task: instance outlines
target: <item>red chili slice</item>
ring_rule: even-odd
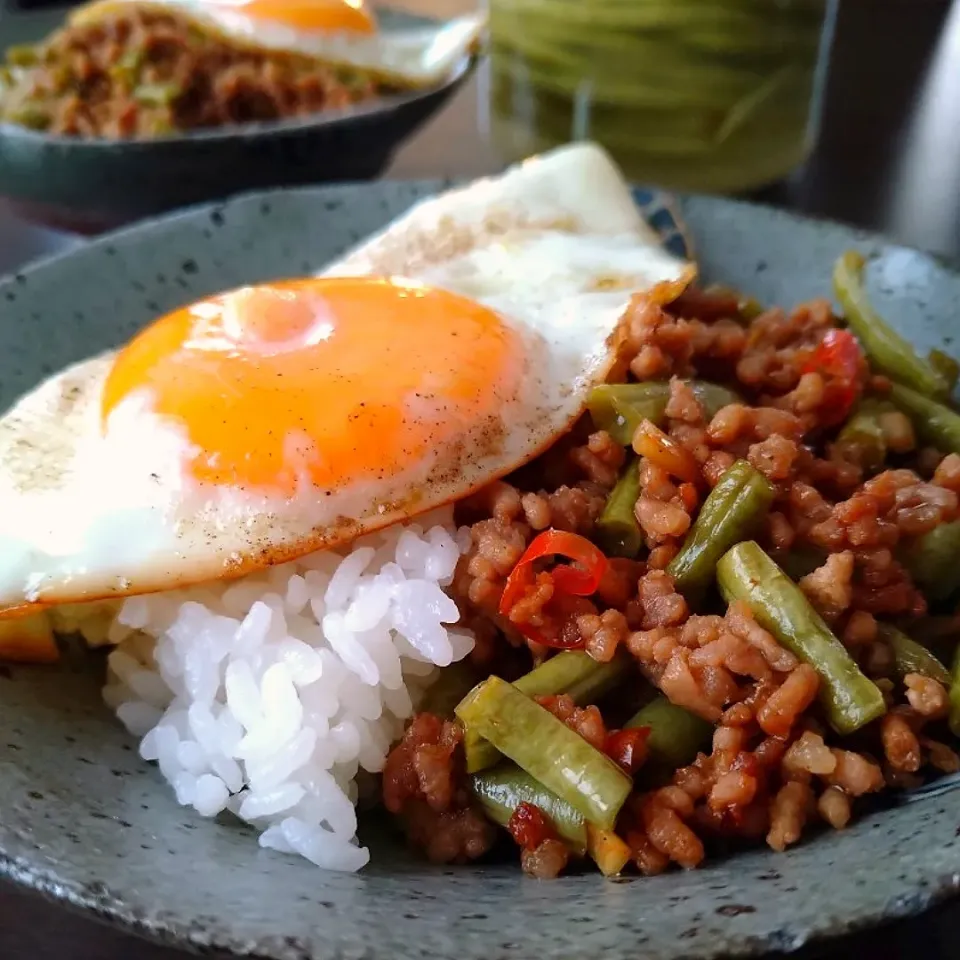
[[[825,394],[821,406],[826,425],[832,426],[844,421],[857,400],[860,392],[860,380],[864,365],[864,356],[856,337],[847,330],[830,329],[802,368],[803,373],[818,372],[825,378]]]
[[[551,825],[541,810],[535,805],[522,801],[515,809],[508,822],[507,828],[509,833],[521,849],[528,850],[536,849],[544,840],[554,837],[554,832]]]
[[[550,574],[556,594],[571,596],[588,596],[596,591],[608,567],[608,560],[599,548],[582,536],[564,531],[550,529],[539,534],[530,544],[507,579],[499,605],[499,614],[507,616],[512,608],[535,582],[536,576],[533,566],[535,561],[553,556],[573,561],[579,566],[557,565]],[[529,639],[547,646],[566,649],[581,645],[582,641],[572,644],[544,636],[538,628],[529,624],[518,624],[518,630]]]
[[[604,746],[604,752],[630,776],[634,776],[646,760],[647,756],[647,750],[646,743],[651,731],[649,727],[639,727],[612,731],[608,734]]]

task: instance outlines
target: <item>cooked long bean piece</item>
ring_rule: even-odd
[[[744,542],[730,549],[719,562],[717,572],[720,589],[726,601],[741,600],[747,604],[758,623],[775,636],[778,641],[802,660],[815,668],[820,678],[820,699],[830,723],[839,734],[851,733],[885,713],[885,703],[880,690],[860,670],[841,643],[833,634],[800,590],[755,542]]]
[[[455,707],[482,677],[468,661],[460,661],[451,664],[442,670],[436,680],[428,689],[419,707],[420,712],[430,713],[445,719],[451,719],[454,715]]]
[[[581,736],[512,685],[496,677],[491,677],[473,690],[457,708],[456,715],[468,728],[472,727],[524,770],[559,797],[581,812],[588,822],[605,829],[612,829],[617,817],[633,786],[632,780],[607,756],[594,748]]]
[[[688,534],[680,551],[666,569],[673,576],[677,588],[692,603],[697,604],[714,580],[718,560],[731,546],[752,536],[769,511],[775,496],[774,489],[767,479],[747,461],[741,460],[733,464],[722,476],[704,502],[694,525]]]
[[[941,375],[948,385],[948,389],[952,392],[960,377],[960,363],[953,357],[938,349],[930,350],[928,357],[929,364]]]
[[[946,397],[950,389],[948,382],[932,364],[918,356],[910,343],[892,328],[876,311],[869,300],[864,284],[865,257],[857,251],[848,251],[839,258],[834,268],[833,281],[836,295],[843,309],[847,323],[860,341],[873,366],[896,381],[903,383],[928,396]]]
[[[587,824],[587,847],[590,855],[597,865],[603,875],[609,877],[618,875],[632,858],[632,852],[630,848],[616,833]]]
[[[960,645],[954,655],[951,671],[951,681],[949,689],[949,716],[948,721],[951,732],[956,736],[960,736]]]
[[[670,393],[669,381],[651,381],[640,383],[618,384],[605,384],[594,387],[589,394],[587,405],[595,425],[600,429],[606,430],[617,442],[624,446],[630,445],[637,426],[645,420],[649,420],[659,426],[663,425],[666,407]],[[730,404],[740,402],[740,397],[732,391],[720,385],[699,381],[686,381],[703,407],[709,419],[720,409]]]
[[[570,650],[558,653],[515,681],[513,685],[524,695],[531,697],[567,694],[579,705],[585,705],[593,702],[607,692],[620,681],[631,665],[629,656],[622,651],[609,663],[599,663],[583,651]],[[494,765],[500,757],[500,752],[467,723],[463,743],[468,773],[475,773]]]
[[[875,472],[883,466],[887,453],[886,437],[880,417],[886,409],[895,409],[892,405],[882,404],[875,400],[867,399],[860,403],[841,430],[837,438],[836,446],[848,458],[859,464],[869,472]]]
[[[631,459],[624,468],[616,485],[609,495],[596,527],[598,540],[608,555],[634,558],[638,555],[644,543],[644,538],[635,515],[634,508],[640,493],[639,460]]]
[[[806,545],[799,545],[790,549],[782,558],[778,558],[779,565],[793,581],[798,581],[822,566],[828,556],[827,552],[817,547]]]
[[[926,442],[946,453],[960,453],[960,415],[948,407],[904,386],[894,383],[891,388],[890,396],[896,406],[910,417],[917,432]]]
[[[936,601],[945,599],[960,588],[960,519],[947,523],[942,523],[902,550],[899,556],[916,584],[922,588],[929,598]]]
[[[532,804],[541,810],[550,820],[560,837],[564,839],[574,852],[582,854],[587,850],[587,832],[586,823],[582,814],[517,766],[504,762],[493,769],[469,777],[470,790],[477,799],[490,819],[502,826],[507,826],[514,811],[520,803]]]
[[[692,762],[696,755],[710,740],[714,728],[709,722],[685,709],[674,704],[662,694],[642,708],[624,725],[628,728],[647,727],[650,731],[646,743],[649,763],[675,770]]]
[[[889,624],[880,624],[879,635],[889,646],[893,653],[897,675],[902,678],[909,674],[913,673],[934,679],[946,685],[950,684],[950,673],[940,660],[928,649],[897,628]]]

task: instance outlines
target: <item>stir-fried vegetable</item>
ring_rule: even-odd
[[[137,102],[149,106],[170,106],[182,92],[181,86],[175,83],[144,83],[136,86],[132,92],[133,97]]]
[[[938,681],[946,685],[950,684],[950,673],[940,660],[928,649],[897,628],[889,624],[880,624],[878,629],[879,635],[890,647],[893,652],[897,674],[902,678],[911,673],[918,674]]]
[[[704,502],[694,525],[687,535],[681,550],[666,569],[674,578],[677,588],[692,604],[701,599],[714,580],[717,563],[722,555],[734,544],[750,538],[769,511],[774,499],[775,492],[768,480],[747,461],[741,460],[736,462],[725,472]]]
[[[602,874],[607,877],[618,876],[632,858],[632,852],[629,846],[613,831],[596,827],[591,824],[587,824],[587,846],[589,855],[596,863]]]
[[[882,693],[859,669],[842,644],[833,634],[800,590],[754,541],[739,544],[727,552],[718,564],[717,573],[720,589],[726,601],[741,600],[746,602],[756,620],[784,646],[802,660],[815,668],[820,678],[820,699],[830,723],[838,733],[848,734],[883,715],[886,709]]]
[[[842,422],[846,418],[857,399],[860,389],[860,377],[864,364],[863,354],[856,339],[848,330],[830,329],[824,336],[803,369],[804,373],[825,373],[822,421],[825,426],[833,426]]]
[[[531,697],[567,694],[579,705],[593,703],[616,685],[630,669],[630,656],[621,650],[610,663],[599,663],[583,651],[571,651],[558,653],[515,681],[513,685],[524,695]],[[500,759],[500,752],[472,728],[467,725],[463,742],[468,773],[477,772],[493,765]]]
[[[695,482],[699,476],[699,466],[691,453],[678,442],[650,421],[643,421],[636,429],[632,442],[634,451],[672,476],[686,482]]]
[[[812,546],[805,545],[792,547],[782,558],[778,558],[781,567],[793,581],[798,581],[823,565],[828,555],[826,551]]]
[[[948,389],[952,392],[960,377],[960,363],[953,357],[940,350],[936,349],[930,351],[928,358],[930,364],[947,383]]]
[[[909,571],[914,581],[933,600],[944,600],[960,588],[960,519],[949,523],[941,523],[900,552],[900,558]]]
[[[912,420],[915,430],[926,442],[944,452],[960,453],[960,415],[946,406],[896,382],[891,389],[890,396],[896,406]]]
[[[457,708],[457,717],[469,728],[474,728],[501,752],[551,791],[582,813],[588,822],[605,829],[612,829],[621,808],[632,789],[632,780],[608,757],[590,745],[585,739],[513,686],[497,677],[491,677],[473,690]]]
[[[841,429],[836,442],[836,449],[843,455],[848,457],[871,473],[877,471],[882,467],[887,455],[887,442],[881,419],[882,414],[895,409],[894,405],[869,398],[862,401]]]
[[[499,612],[508,617],[513,606],[535,582],[534,562],[545,558],[560,557],[574,561],[577,565],[559,565],[552,570],[553,587],[556,592],[572,596],[588,596],[595,592],[608,566],[608,562],[601,550],[584,537],[566,531],[550,529],[539,534],[531,543],[508,577],[501,597]],[[548,636],[534,624],[524,623],[517,627],[527,638],[548,647],[563,649],[566,645],[562,639]]]
[[[941,373],[929,362],[918,356],[909,342],[895,331],[874,309],[865,290],[864,279],[865,257],[857,251],[848,251],[839,258],[835,266],[833,280],[836,295],[843,309],[846,320],[864,348],[871,363],[877,370],[927,396],[943,398],[949,394],[950,385]]]
[[[609,495],[603,511],[597,522],[596,529],[597,538],[608,554],[623,557],[637,557],[644,543],[644,537],[636,518],[634,508],[640,493],[639,464],[637,460],[630,460],[624,468],[616,485]]]
[[[495,768],[469,778],[470,790],[480,803],[487,815],[497,824],[506,827],[517,807],[522,803],[528,803],[538,808],[550,821],[559,835],[575,853],[583,855],[587,848],[587,832],[586,823],[582,814],[527,773],[510,763],[503,763]]]
[[[709,722],[685,709],[674,704],[664,696],[657,696],[634,715],[626,724],[626,728],[647,728],[649,732],[646,743],[649,764],[672,771],[693,761],[699,751],[709,743],[714,728]]]
[[[500,614],[508,617],[514,605],[537,582],[533,564],[538,560],[556,557],[572,560],[577,564],[561,564],[552,569],[553,592],[568,596],[587,597],[597,589],[607,570],[607,559],[601,550],[584,537],[562,530],[545,530],[535,537],[507,578],[500,600]],[[549,636],[534,624],[525,622],[516,626],[527,639],[546,646],[562,650],[571,646],[580,646],[583,642],[578,638],[569,644],[559,637]]]
[[[652,382],[598,385],[590,391],[587,406],[596,427],[606,431],[621,445],[630,447],[637,427],[646,419],[661,427],[665,421],[665,411],[670,394],[670,384],[666,382]],[[740,397],[731,390],[715,384],[699,381],[685,381],[704,408],[707,417],[711,418],[720,408],[740,401]]]
[[[419,707],[421,712],[434,714],[445,719],[452,718],[457,705],[482,678],[470,662],[465,660],[449,664],[428,689]]]
[[[949,716],[948,721],[951,732],[956,736],[960,737],[960,646],[957,646],[951,670],[951,682],[949,688]]]

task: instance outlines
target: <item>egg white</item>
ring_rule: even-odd
[[[566,431],[583,411],[589,388],[607,378],[623,338],[623,313],[632,294],[665,282],[677,291],[692,278],[693,268],[663,251],[641,219],[621,175],[600,148],[578,144],[419,204],[382,232],[324,271],[327,276],[394,275],[461,294],[492,308],[523,340],[522,387],[499,397],[499,414],[491,421],[463,424],[457,438],[390,479],[359,481],[334,490],[319,490],[304,480],[296,496],[285,498],[272,491],[229,488],[195,481],[185,468],[193,451],[179,427],[153,414],[147,392],[126,399],[113,411],[104,437],[100,429],[100,397],[113,355],[86,360],[49,379],[0,419],[0,609],[27,611],[32,607],[160,590],[240,574],[351,539],[464,496],[535,457]],[[439,413],[421,408],[409,397],[407,415],[428,421]]]
[[[327,65],[359,69],[384,82],[417,88],[434,86],[446,79],[475,47],[485,28],[486,17],[482,14],[467,15],[442,23],[384,29],[370,34],[341,31],[307,31],[274,21],[246,16],[241,10],[205,4],[191,0],[95,0],[78,8],[71,14],[69,22],[78,25],[93,23],[134,6],[147,11],[175,13],[204,32],[247,50],[287,53],[311,57]]]

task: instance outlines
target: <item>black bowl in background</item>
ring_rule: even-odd
[[[474,60],[466,56],[442,85],[427,90],[374,100],[345,110],[275,122],[237,125],[153,140],[91,140],[53,136],[9,124],[0,124],[0,196],[6,197],[29,219],[80,232],[95,232],[191,204],[255,189],[374,179],[388,166],[396,149],[446,102],[470,74]],[[390,19],[411,25],[425,22],[423,18],[393,12]]]

